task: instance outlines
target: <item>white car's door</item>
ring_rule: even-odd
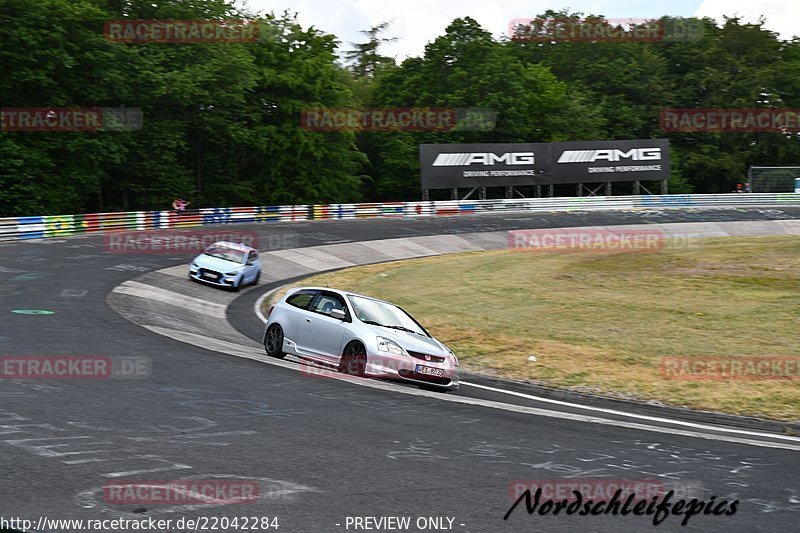
[[[306,318],[312,316],[311,312],[307,310],[317,294],[317,290],[302,290],[296,292],[287,298],[283,309],[287,318],[281,322],[284,332],[284,336],[295,343],[299,352],[310,352],[307,343],[308,334]]]
[[[307,347],[319,358],[329,363],[338,364],[342,351],[342,342],[345,331],[344,321],[330,316],[330,312],[334,309],[347,310],[342,297],[335,293],[321,290],[311,304],[310,311],[304,319],[307,333],[303,335]]]

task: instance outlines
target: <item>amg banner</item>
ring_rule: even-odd
[[[572,183],[665,180],[670,178],[670,160],[669,141],[665,139],[642,140],[589,141],[583,142],[553,143],[551,147],[551,163],[548,173],[551,179],[550,183]]]
[[[643,140],[588,141],[557,143],[472,144],[420,145],[420,158],[422,185],[423,189],[540,185],[548,184],[664,180],[670,177],[669,141],[665,139]]]
[[[426,189],[485,186],[520,186],[548,182],[539,180],[543,177],[549,163],[549,145],[544,143],[516,143],[512,144],[421,144],[419,148],[421,169],[422,187]]]

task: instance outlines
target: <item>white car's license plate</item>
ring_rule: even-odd
[[[206,273],[202,275],[204,276],[203,277],[216,280],[219,279],[219,275],[216,274]]]
[[[422,365],[416,365],[416,373],[423,374],[438,377],[444,377],[444,371],[443,369],[424,366]]]

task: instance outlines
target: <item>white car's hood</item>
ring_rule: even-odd
[[[194,259],[194,261],[200,268],[204,268],[224,273],[231,272],[240,268],[244,265],[230,261],[201,254]]]

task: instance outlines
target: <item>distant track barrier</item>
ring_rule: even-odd
[[[104,233],[116,231],[176,229],[222,224],[284,222],[294,221],[447,216],[493,212],[635,210],[657,208],[691,209],[779,207],[800,206],[800,193],[767,193],[627,196],[607,196],[430,201],[344,204],[271,206],[193,209],[180,213],[173,211],[148,211],[0,218],[0,241],[62,237],[85,233]]]

